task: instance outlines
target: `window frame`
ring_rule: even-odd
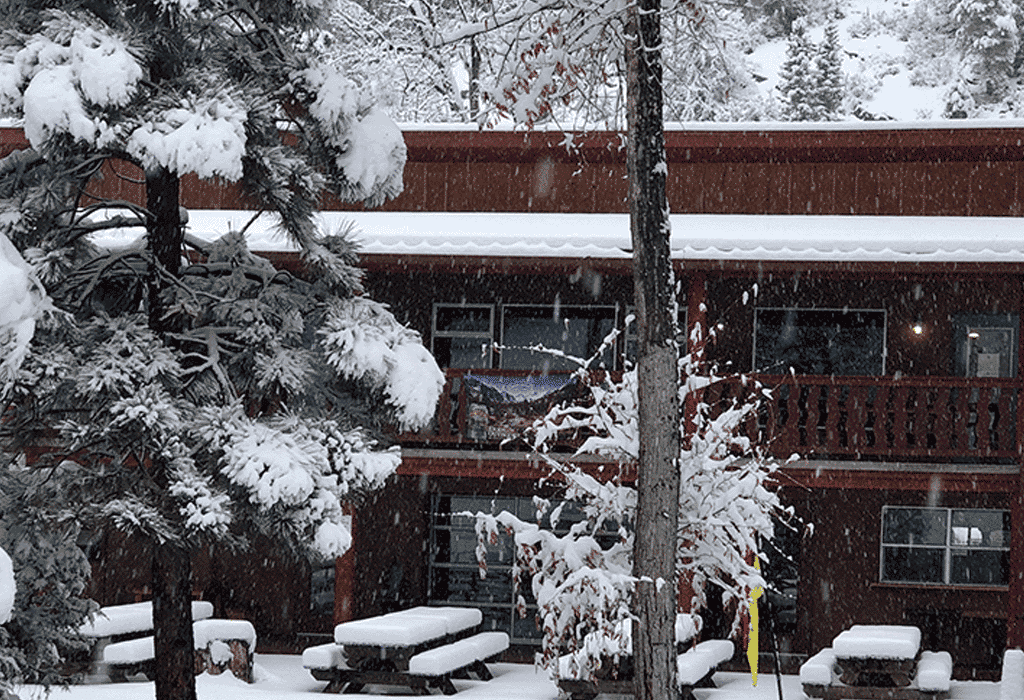
[[[956,552],[1006,552],[1009,556],[1010,548],[1010,535],[1001,547],[985,546],[958,545],[953,542],[954,513],[979,513],[998,514],[1003,517],[1009,513],[1009,509],[989,508],[910,506],[906,505],[884,505],[880,516],[878,578],[879,582],[885,584],[971,588],[1001,589],[1008,586],[1009,569],[1006,569],[1007,581],[1002,583],[953,582],[953,557]],[[943,544],[909,544],[885,541],[886,513],[892,510],[911,510],[943,512],[945,517],[944,538]],[[927,580],[921,581],[898,579],[889,579],[885,577],[885,554],[887,549],[924,550],[942,550],[942,581]]]
[[[888,349],[888,323],[889,317],[887,308],[860,308],[826,307],[776,306],[755,306],[754,311],[751,353],[751,366],[755,373],[762,372],[757,363],[757,357],[759,322],[759,313],[763,311],[853,313],[862,313],[881,314],[882,320],[882,333],[880,353],[881,368],[878,375],[862,375],[866,376],[884,376],[886,372]],[[784,368],[780,371],[763,372],[766,374],[789,374],[788,368]]]
[[[493,346],[495,335],[495,305],[488,303],[434,302],[432,306],[431,321],[431,354],[436,358],[436,343],[438,339],[471,338],[477,338],[481,340],[481,345],[485,344],[489,346],[484,369],[494,368],[494,351]],[[457,331],[437,330],[438,312],[442,309],[479,309],[488,311],[490,317],[489,330],[486,334],[482,331]],[[459,369],[475,369],[473,368],[455,368]]]

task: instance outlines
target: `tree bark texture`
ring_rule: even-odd
[[[680,425],[678,390],[678,362],[673,311],[675,304],[670,249],[662,107],[662,77],[660,47],[660,0],[639,0],[629,6],[627,33],[627,102],[628,116],[627,163],[633,255],[635,299],[637,312],[639,429],[638,502],[634,557],[634,575],[639,579],[634,596],[634,611],[638,618],[633,634],[636,699],[641,700],[676,698],[676,660],[674,630],[676,607],[676,538],[678,517]]]
[[[188,549],[178,542],[154,542],[152,566],[155,700],[195,700],[194,648],[191,606],[191,561]],[[164,167],[146,173],[148,219],[147,223],[148,247],[154,261],[148,271],[149,327],[159,335],[167,331],[159,293],[168,284],[165,275],[176,276],[179,272],[182,250],[183,230],[180,224],[179,201],[180,188],[178,175]],[[155,455],[151,468],[156,485],[166,491],[169,479],[169,463]]]
[[[146,173],[148,247],[157,265],[172,276],[179,273],[184,233],[180,223],[180,211],[179,206],[180,186],[177,174],[165,168],[161,167]],[[159,296],[164,284],[158,269],[150,269],[148,275],[149,314],[150,328],[160,332],[162,311]]]
[[[191,562],[188,550],[174,543],[154,543],[152,569],[154,636],[155,700],[195,700],[194,642],[191,607]]]

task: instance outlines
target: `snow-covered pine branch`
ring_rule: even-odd
[[[406,152],[401,132],[343,70],[325,61],[308,39],[323,26],[333,4],[319,0],[224,0],[114,0],[98,3],[57,0],[15,5],[0,36],[0,116],[22,120],[31,148],[0,160],[0,231],[19,254],[0,257],[0,298],[11,302],[0,319],[0,342],[12,342],[0,360],[14,379],[0,424],[0,450],[12,455],[33,448],[31,472],[45,470],[82,504],[72,517],[98,527],[114,525],[149,537],[153,553],[157,698],[194,697],[192,665],[191,620],[187,595],[191,549],[210,540],[241,544],[248,533],[268,534],[293,551],[319,560],[342,553],[352,541],[341,514],[343,502],[379,485],[397,468],[398,456],[383,445],[385,424],[416,430],[430,420],[440,392],[440,372],[417,337],[382,307],[369,316],[337,311],[362,290],[353,236],[319,231],[315,215],[324,193],[374,206],[401,192]],[[240,232],[204,248],[197,264],[183,263],[187,220],[180,206],[180,175],[235,182],[253,209],[277,214],[281,228],[302,250],[310,282],[280,270],[249,252]],[[125,161],[143,168],[146,202],[78,211],[87,185],[107,162],[120,178]],[[332,333],[386,337],[387,363],[372,370],[345,360],[339,346],[319,342]],[[116,223],[134,225],[136,216],[146,233],[135,246],[116,252],[98,250],[88,241],[91,230]],[[37,324],[44,286],[58,312]]]

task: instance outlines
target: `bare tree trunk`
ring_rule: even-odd
[[[634,557],[634,574],[639,579],[633,600],[638,619],[633,634],[636,699],[641,700],[676,698],[676,653],[674,630],[677,591],[675,570],[679,483],[678,459],[680,450],[677,352],[673,314],[675,302],[671,267],[662,107],[662,76],[660,50],[660,0],[639,0],[629,6],[627,33],[627,100],[628,128],[627,157],[638,339],[639,457],[637,486],[638,502]]]
[[[154,641],[155,700],[192,700],[196,699],[191,601],[191,561],[188,549],[176,542],[154,543],[152,566]],[[154,260],[148,273],[149,325],[154,332],[161,333],[168,331],[159,294],[167,283],[164,275],[177,275],[180,267],[183,233],[180,221],[179,199],[180,187],[178,176],[164,167],[147,173],[146,181],[148,218],[147,223],[148,246]],[[152,463],[153,476],[158,486],[166,491],[169,481],[168,464],[157,456]]]
[[[191,608],[191,563],[189,553],[186,549],[173,543],[154,544],[152,572],[153,595],[155,700],[196,700],[194,665],[194,641]]]

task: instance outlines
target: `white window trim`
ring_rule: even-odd
[[[1008,584],[964,583],[952,582],[952,552],[956,550],[1010,552],[1009,541],[1003,547],[981,546],[967,546],[955,545],[951,542],[952,512],[967,512],[1006,513],[1008,509],[990,508],[970,508],[932,507],[897,505],[883,505],[880,519],[879,542],[878,580],[882,583],[928,586],[947,586],[963,588],[981,587],[999,589]],[[885,514],[889,509],[944,511],[946,516],[944,539],[944,545],[918,545],[898,543],[888,543],[884,542]],[[884,578],[884,553],[886,548],[901,549],[943,549],[943,581],[909,581],[888,579]]]

